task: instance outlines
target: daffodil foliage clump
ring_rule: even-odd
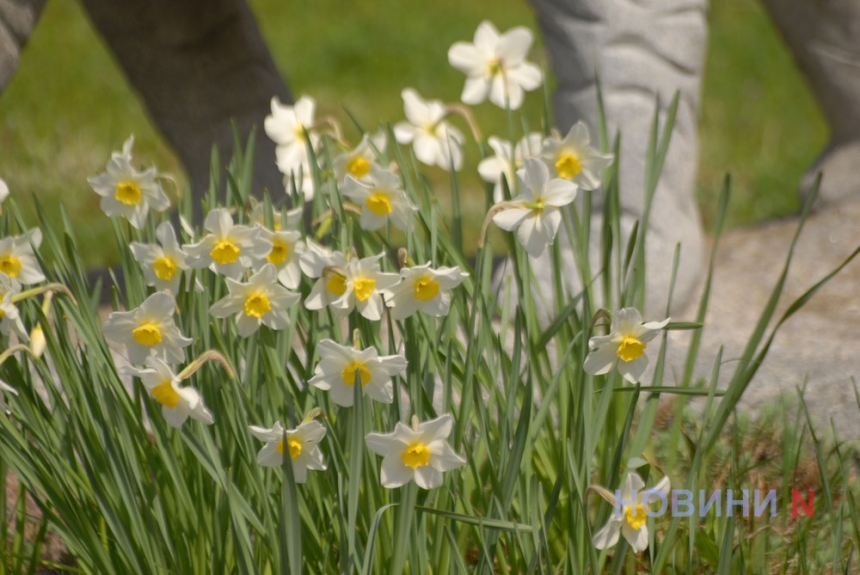
[[[224,174],[216,156],[204,222],[190,222],[190,200],[184,195],[175,218],[160,173],[135,166],[131,139],[90,182],[122,248],[122,282],[111,288],[112,310],[104,310],[83,272],[71,222],[64,231],[27,227],[6,202],[0,242],[0,314],[6,350],[0,357],[0,473],[14,473],[42,514],[36,521],[60,536],[78,573],[288,573],[633,572],[675,564],[710,565],[696,553],[730,531],[696,531],[697,522],[650,512],[678,486],[699,486],[699,469],[758,363],[743,360],[722,401],[714,387],[694,390],[689,368],[674,389],[662,385],[667,329],[695,329],[701,324],[642,317],[643,232],[622,246],[617,225],[618,188],[604,128],[593,138],[582,122],[565,134],[517,129],[516,109],[542,82],[542,71],[525,59],[533,38],[524,28],[502,33],[483,22],[472,41],[451,46],[449,62],[467,76],[461,104],[446,104],[403,90],[406,120],[348,143],[334,120],[316,118],[309,96],[289,106],[274,99],[263,129],[275,142],[286,191],[251,189],[251,149],[235,155]],[[681,477],[655,455],[649,444],[660,394],[706,395],[713,408],[696,444],[696,455]],[[480,148],[487,214],[474,261],[464,255],[458,184],[464,145]],[[487,100],[509,110],[511,133],[484,141],[467,107]],[[15,539],[2,547],[11,565],[36,564],[43,531],[27,540],[20,515]],[[423,174],[426,166],[450,171],[454,206],[441,205]],[[654,192],[673,121],[669,116],[647,162]],[[548,254],[553,293],[532,297],[537,282],[529,259]],[[592,194],[602,194],[605,227],[600,246],[589,246]],[[510,256],[505,272],[493,273],[493,252]],[[506,233],[496,247],[485,239],[493,223]],[[575,269],[560,265],[563,248],[575,254]]]

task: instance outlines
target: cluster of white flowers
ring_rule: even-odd
[[[40,357],[46,349],[46,343],[41,324],[37,324],[28,332],[17,305],[24,300],[42,294],[47,294],[42,305],[43,314],[47,317],[50,310],[50,297],[55,289],[59,289],[58,284],[44,284],[46,277],[37,259],[35,250],[41,246],[42,234],[38,228],[33,228],[20,235],[8,236],[0,240],[0,341],[3,351],[0,355],[0,365],[15,352],[24,351],[34,358]],[[5,393],[18,394],[17,390],[0,378],[0,413],[6,413]],[[6,199],[9,191],[4,181],[0,180],[0,202]]]
[[[282,331],[290,326],[290,312],[299,302],[303,272],[314,284],[303,305],[310,310],[330,309],[335,317],[344,318],[355,312],[371,321],[379,321],[388,309],[393,320],[403,320],[420,311],[437,318],[449,313],[452,291],[469,276],[455,267],[432,268],[430,264],[402,268],[399,273],[382,271],[388,264],[383,254],[361,257],[334,251],[304,238],[299,228],[302,208],[282,213],[256,205],[247,216],[247,223],[235,221],[231,210],[216,207],[207,214],[200,237],[183,221],[183,234],[191,241],[182,244],[173,226],[165,220],[156,227],[156,244],[131,242],[130,251],[141,266],[146,284],[157,290],[133,310],[112,312],[102,328],[106,339],[124,346],[129,364],[122,372],[139,379],[171,426],[181,427],[189,418],[213,425],[215,419],[198,389],[183,384],[194,372],[203,355],[180,371],[192,339],[183,335],[177,323],[177,297],[193,289],[202,290],[208,279],[222,278],[228,293],[208,308],[212,319],[234,318],[238,337],[250,337],[262,327]],[[366,136],[358,147],[337,157],[334,166],[345,196],[361,207],[361,227],[372,232],[388,224],[406,231],[414,209],[397,174],[380,166],[379,155],[385,146],[384,136]],[[404,375],[407,365],[404,355],[379,356],[375,348],[359,350],[324,339],[318,346],[320,360],[309,386],[328,392],[331,402],[342,407],[353,406],[355,383],[360,382],[362,395],[387,404],[395,401],[391,377]],[[319,445],[327,429],[311,417],[294,429],[285,429],[278,421],[270,428],[251,426],[250,433],[267,443],[257,456],[261,465],[279,465],[288,453],[298,482],[304,482],[309,469],[325,469]],[[278,141],[278,164],[292,180],[308,172],[309,153],[319,141],[312,127],[313,101],[305,97],[292,108],[273,101],[273,116],[266,121],[267,133]],[[401,459],[423,488],[441,484],[441,471],[454,468],[461,460],[444,442],[451,425],[439,427],[427,422],[409,432]],[[0,240],[0,269],[21,280],[44,279],[33,272],[29,243],[19,238],[8,240],[11,257],[2,256],[5,244]],[[143,199],[133,211],[119,212],[108,202],[103,202],[107,215],[124,215],[137,227],[144,226],[149,210]],[[97,192],[114,172],[112,164],[129,164],[131,139],[122,151],[113,154],[108,173],[90,180]],[[382,484],[393,487],[404,483],[402,470],[392,476],[390,462],[384,463]],[[17,317],[4,298],[4,329],[15,329]],[[368,445],[381,445],[375,433],[368,436]],[[194,285],[189,282],[193,274],[198,277]],[[404,435],[399,426],[393,436]],[[155,182],[154,169],[147,176]],[[29,238],[37,244],[41,237]]]
[[[185,245],[168,221],[156,227],[157,244],[131,243],[131,251],[142,267],[145,282],[156,290],[135,310],[113,312],[103,327],[107,338],[126,346],[130,374],[139,378],[172,426],[180,427],[189,417],[210,425],[215,421],[196,388],[181,385],[196,369],[191,365],[176,373],[192,340],[183,336],[175,322],[177,295],[202,287],[198,279],[221,277],[228,294],[208,308],[213,319],[235,318],[237,336],[250,337],[261,329],[284,330],[290,326],[290,312],[301,300],[302,281],[306,281],[305,309],[330,312],[335,319],[359,316],[377,323],[386,315],[399,322],[419,312],[438,318],[449,314],[453,291],[469,276],[457,267],[405,264],[395,271],[383,252],[362,256],[352,250],[339,251],[307,239],[301,229],[302,207],[283,213],[256,204],[248,215],[218,207],[207,214],[200,237],[183,222]],[[365,134],[355,148],[344,142],[334,121],[315,121],[315,101],[306,95],[290,106],[273,97],[264,130],[276,145],[276,159],[286,190],[310,201],[320,181],[327,182],[329,214],[356,214],[361,228],[373,234],[389,226],[409,233],[416,210],[385,133]],[[486,220],[514,233],[530,257],[540,257],[555,240],[566,207],[573,203],[579,191],[596,191],[614,158],[593,148],[587,125],[578,121],[566,135],[527,133],[515,144],[493,136],[486,141],[495,154],[482,160],[477,169],[482,179],[493,186],[494,202]],[[458,42],[449,49],[448,62],[468,76],[460,100],[471,106],[487,100],[510,111],[521,107],[525,92],[538,89],[544,80],[540,69],[525,59],[534,38],[525,27],[499,33],[491,23],[482,22],[471,43]],[[422,424],[414,415],[410,427],[398,421],[392,433],[369,433],[365,439],[368,448],[382,456],[381,483],[392,489],[413,480],[425,490],[442,485],[442,473],[466,464],[447,442],[454,420],[447,413]],[[308,385],[340,408],[351,408],[358,396],[387,404],[395,401],[393,378],[404,377],[409,364],[403,354],[381,356],[376,348],[344,345],[327,338],[315,346],[319,359]],[[467,108],[424,99],[412,88],[402,90],[406,120],[392,127],[397,144],[410,144],[418,161],[447,170],[462,169],[464,134],[448,120],[453,113],[463,114],[476,134]],[[105,174],[89,179],[108,215],[126,217],[135,228],[143,228],[150,208],[159,212],[169,206],[154,169],[138,172],[131,166],[131,137],[120,152],[113,153]],[[602,376],[614,368],[629,382],[639,382],[647,366],[646,344],[670,321],[644,322],[636,308],[626,308],[614,313],[608,335],[591,337],[584,371]],[[328,430],[314,411],[292,430],[275,421],[271,427],[250,426],[250,433],[265,443],[256,460],[263,466],[281,466],[289,456],[297,483],[306,482],[308,470],[326,469],[320,445]],[[44,280],[28,246],[40,242],[37,232],[0,241],[0,308],[3,332],[25,334],[9,297],[18,284]],[[601,549],[614,545],[622,534],[638,552],[649,543],[643,508],[648,500],[636,499],[594,536],[594,545]],[[639,477],[631,473],[622,491],[626,501],[645,485]],[[329,164],[327,142],[339,147]],[[668,478],[654,489],[668,493]],[[198,282],[190,286],[191,274],[197,274]]]

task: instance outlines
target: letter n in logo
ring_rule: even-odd
[[[807,500],[804,500],[800,490],[792,489],[792,517],[797,517],[799,514],[799,508],[802,508],[804,515],[811,517],[814,516],[814,489],[807,489]]]

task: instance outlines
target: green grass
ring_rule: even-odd
[[[79,229],[81,245],[100,249],[87,252],[86,259],[92,266],[116,260],[116,251],[101,247],[111,244],[111,223],[98,216],[98,197],[89,189],[85,178],[102,170],[111,150],[116,150],[129,133],[137,135],[136,158],[144,164],[155,163],[160,170],[180,175],[179,163],[149,124],[144,111],[76,2],[50,2],[23,56],[18,74],[0,100],[0,174],[16,195],[34,194],[46,205],[50,220],[59,226],[58,202],[65,203]],[[485,4],[440,0],[424,15],[415,4],[392,0],[353,3],[347,18],[338,0],[282,2],[255,0],[251,1],[278,64],[296,94],[310,94],[318,100],[320,113],[333,115],[349,126],[344,107],[370,128],[376,121],[395,122],[402,118],[401,88],[413,86],[426,96],[457,102],[463,82],[462,75],[447,65],[446,50],[454,41],[470,39],[479,21],[488,17],[501,29],[524,24],[534,27],[533,17],[526,1],[499,0],[490,11]],[[702,155],[697,190],[706,225],[712,224],[716,207],[716,193],[726,172],[733,172],[735,194],[728,220],[730,226],[747,224],[798,211],[795,190],[800,177],[827,140],[823,122],[790,57],[757,2],[750,0],[722,0],[711,7],[711,38],[701,115]],[[472,143],[463,176],[465,219],[480,221],[484,209],[482,185],[475,169],[479,153]],[[508,133],[504,113],[487,104],[475,109],[485,135]],[[539,94],[527,98],[526,115],[537,129],[544,104]],[[448,174],[429,171],[437,189],[447,189]],[[546,60],[539,45],[533,51],[533,58],[544,65]]]

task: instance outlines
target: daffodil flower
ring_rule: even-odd
[[[369,183],[371,174],[375,169],[381,169],[378,165],[376,153],[385,151],[387,137],[384,131],[371,135],[366,133],[357,147],[336,157],[332,164],[337,182],[343,182],[348,175],[356,180]]]
[[[648,547],[649,537],[647,522],[647,509],[652,499],[668,497],[670,489],[670,479],[665,475],[653,488],[645,490],[645,483],[639,475],[634,473],[629,473],[620,491],[614,495],[602,487],[589,487],[614,506],[612,514],[606,524],[593,535],[592,542],[595,548],[602,550],[616,545],[622,535],[636,553],[642,552]]]
[[[397,283],[400,275],[380,272],[379,263],[384,254],[370,257],[350,260],[346,265],[343,278],[345,288],[343,294],[337,299],[331,302],[330,306],[335,314],[342,317],[348,315],[355,308],[365,318],[375,322],[381,319],[384,304],[382,293]]]
[[[520,27],[514,28],[502,34],[489,21],[484,21],[478,27],[475,33],[473,43],[457,42],[449,49],[448,58],[451,65],[468,76],[460,99],[466,104],[473,105],[481,103],[488,98],[494,104],[502,108],[518,109],[522,106],[524,91],[536,90],[542,84],[542,72],[537,66],[524,60],[534,39],[528,28]]]
[[[560,140],[554,137],[545,140],[541,155],[553,168],[558,177],[570,180],[585,190],[595,190],[601,185],[601,174],[613,161],[613,154],[602,154],[590,145],[590,136],[587,126],[580,120],[571,128],[566,136]]]
[[[178,243],[174,229],[170,222],[164,221],[156,228],[156,237],[160,245],[133,242],[130,246],[133,255],[142,267],[146,285],[153,286],[159,291],[167,290],[175,295],[179,293],[182,272],[189,269],[186,260],[187,256]]]
[[[354,386],[357,375],[361,384],[362,393],[381,403],[392,403],[394,398],[391,378],[396,375],[402,375],[407,367],[407,360],[401,355],[379,356],[375,348],[357,350],[351,347],[342,346],[327,338],[317,345],[321,359],[315,370],[315,375],[307,383],[319,389],[330,391],[331,400],[336,404],[345,407],[352,407],[354,400]]]
[[[295,178],[299,191],[303,193],[306,200],[311,200],[313,193],[308,146],[316,150],[319,143],[319,136],[313,131],[315,103],[311,97],[303,96],[293,106],[283,105],[276,96],[271,101],[271,114],[264,119],[264,130],[276,145],[276,160],[278,168],[284,175],[285,186],[289,186],[290,179]]]
[[[257,455],[257,461],[261,466],[270,467],[282,466],[285,453],[290,457],[295,483],[306,483],[308,469],[315,470],[326,470],[321,451],[318,445],[326,434],[325,426],[314,420],[304,421],[296,429],[287,430],[277,421],[270,429],[254,426],[249,427],[251,434],[258,439],[267,442]]]
[[[437,269],[432,269],[429,262],[424,265],[412,267],[405,267],[400,269],[401,281],[389,289],[386,295],[386,300],[389,307],[392,319],[399,320],[404,319],[420,311],[436,317],[448,315],[451,299],[450,290],[458,286],[468,277],[467,273],[460,271],[459,267],[444,267]]]
[[[462,165],[463,156],[461,146],[464,140],[462,133],[445,121],[446,111],[444,104],[438,100],[424,101],[414,89],[408,88],[402,91],[407,122],[398,123],[394,128],[395,137],[400,144],[412,143],[416,158],[427,165],[436,165],[445,170],[459,170]]]
[[[146,369],[139,369],[131,367],[125,368],[125,372],[139,378],[154,400],[162,406],[162,414],[166,422],[174,428],[180,428],[189,417],[209,425],[214,423],[213,415],[205,406],[200,394],[194,387],[180,387],[181,380],[167,363],[160,359],[150,356],[145,359]]]
[[[33,251],[33,247],[38,248],[42,240],[41,231],[37,228],[32,228],[23,235],[6,237],[0,240],[0,273],[21,284],[28,285],[40,282],[46,279],[40,267]]]
[[[645,353],[646,345],[662,329],[669,323],[669,318],[659,322],[643,322],[641,315],[636,308],[623,308],[614,314],[611,323],[609,335],[590,337],[589,342],[589,353],[585,360],[583,368],[588,374],[601,375],[608,373],[613,367],[617,368],[622,377],[632,383],[638,382],[648,365],[648,357]]]
[[[107,164],[105,172],[94,177],[88,178],[88,182],[96,193],[102,197],[100,207],[108,217],[122,216],[126,218],[134,228],[141,229],[144,225],[150,208],[157,211],[165,211],[170,205],[170,201],[158,182],[156,170],[152,167],[140,173],[132,167],[131,148],[134,137],[127,139],[122,152],[114,152]]]
[[[210,233],[198,243],[184,246],[184,250],[189,256],[187,262],[193,268],[208,268],[229,278],[238,279],[245,269],[252,267],[254,259],[264,259],[271,251],[272,243],[260,236],[260,228],[233,224],[232,216],[226,208],[218,208],[208,212],[203,226]]]
[[[210,307],[210,312],[214,317],[222,318],[237,314],[237,329],[240,336],[247,337],[256,332],[262,324],[275,330],[285,329],[290,322],[287,310],[299,301],[301,295],[290,292],[278,284],[278,273],[273,265],[267,264],[251,277],[246,284],[229,278],[226,280],[229,294]]]
[[[382,485],[387,488],[397,488],[413,480],[422,489],[431,489],[443,485],[443,472],[452,470],[465,465],[466,460],[454,452],[450,445],[445,440],[451,432],[453,424],[453,416],[446,414],[420,424],[417,417],[413,417],[411,428],[399,422],[395,426],[395,430],[389,434],[371,433],[366,436],[366,443],[369,449],[383,457],[380,475]]]
[[[271,243],[271,249],[264,259],[255,260],[253,264],[254,271],[258,271],[267,265],[273,265],[277,271],[277,277],[281,284],[290,289],[297,289],[301,280],[300,258],[305,249],[305,245],[301,238],[301,233],[294,231],[271,231],[265,228],[260,228],[260,237]]]
[[[348,175],[341,189],[343,194],[361,207],[361,217],[360,224],[363,230],[374,231],[380,229],[389,221],[396,228],[402,231],[406,231],[408,224],[409,218],[416,209],[411,203],[402,187],[401,179],[398,175],[386,170],[376,170],[364,181],[360,181]]]
[[[538,133],[531,133],[520,140],[512,150],[511,143],[492,136],[488,139],[488,143],[496,155],[483,159],[478,166],[479,174],[484,181],[495,184],[494,189],[494,201],[498,203],[504,199],[503,190],[503,176],[507,181],[509,186],[513,186],[516,171],[522,167],[524,161],[537,156],[541,151],[543,136]]]
[[[576,198],[577,186],[569,181],[558,178],[551,179],[548,168],[542,161],[535,159],[527,159],[524,168],[516,172],[522,184],[522,193],[508,203],[507,207],[493,216],[493,221],[499,227],[508,231],[517,230],[518,239],[530,256],[538,258],[553,241],[561,222],[561,214],[558,208],[568,205]]]
[[[300,258],[300,267],[304,274],[311,278],[317,279],[304,303],[305,307],[310,310],[320,310],[342,297],[346,293],[345,271],[347,264],[345,256],[341,252],[333,251],[308,240],[307,249]]]
[[[8,279],[4,278],[0,281],[0,291],[4,290],[0,302],[0,332],[4,337],[8,337],[13,330],[20,341],[28,341],[29,337],[26,329],[20,317],[17,307],[12,303],[11,299],[16,292],[5,286],[10,285]]]
[[[184,348],[191,344],[193,340],[183,337],[174,323],[175,302],[173,296],[166,292],[157,292],[146,299],[140,307],[126,312],[112,312],[103,326],[104,335],[109,340],[127,346],[129,363],[141,365],[151,354],[172,364],[177,364],[185,360]]]

